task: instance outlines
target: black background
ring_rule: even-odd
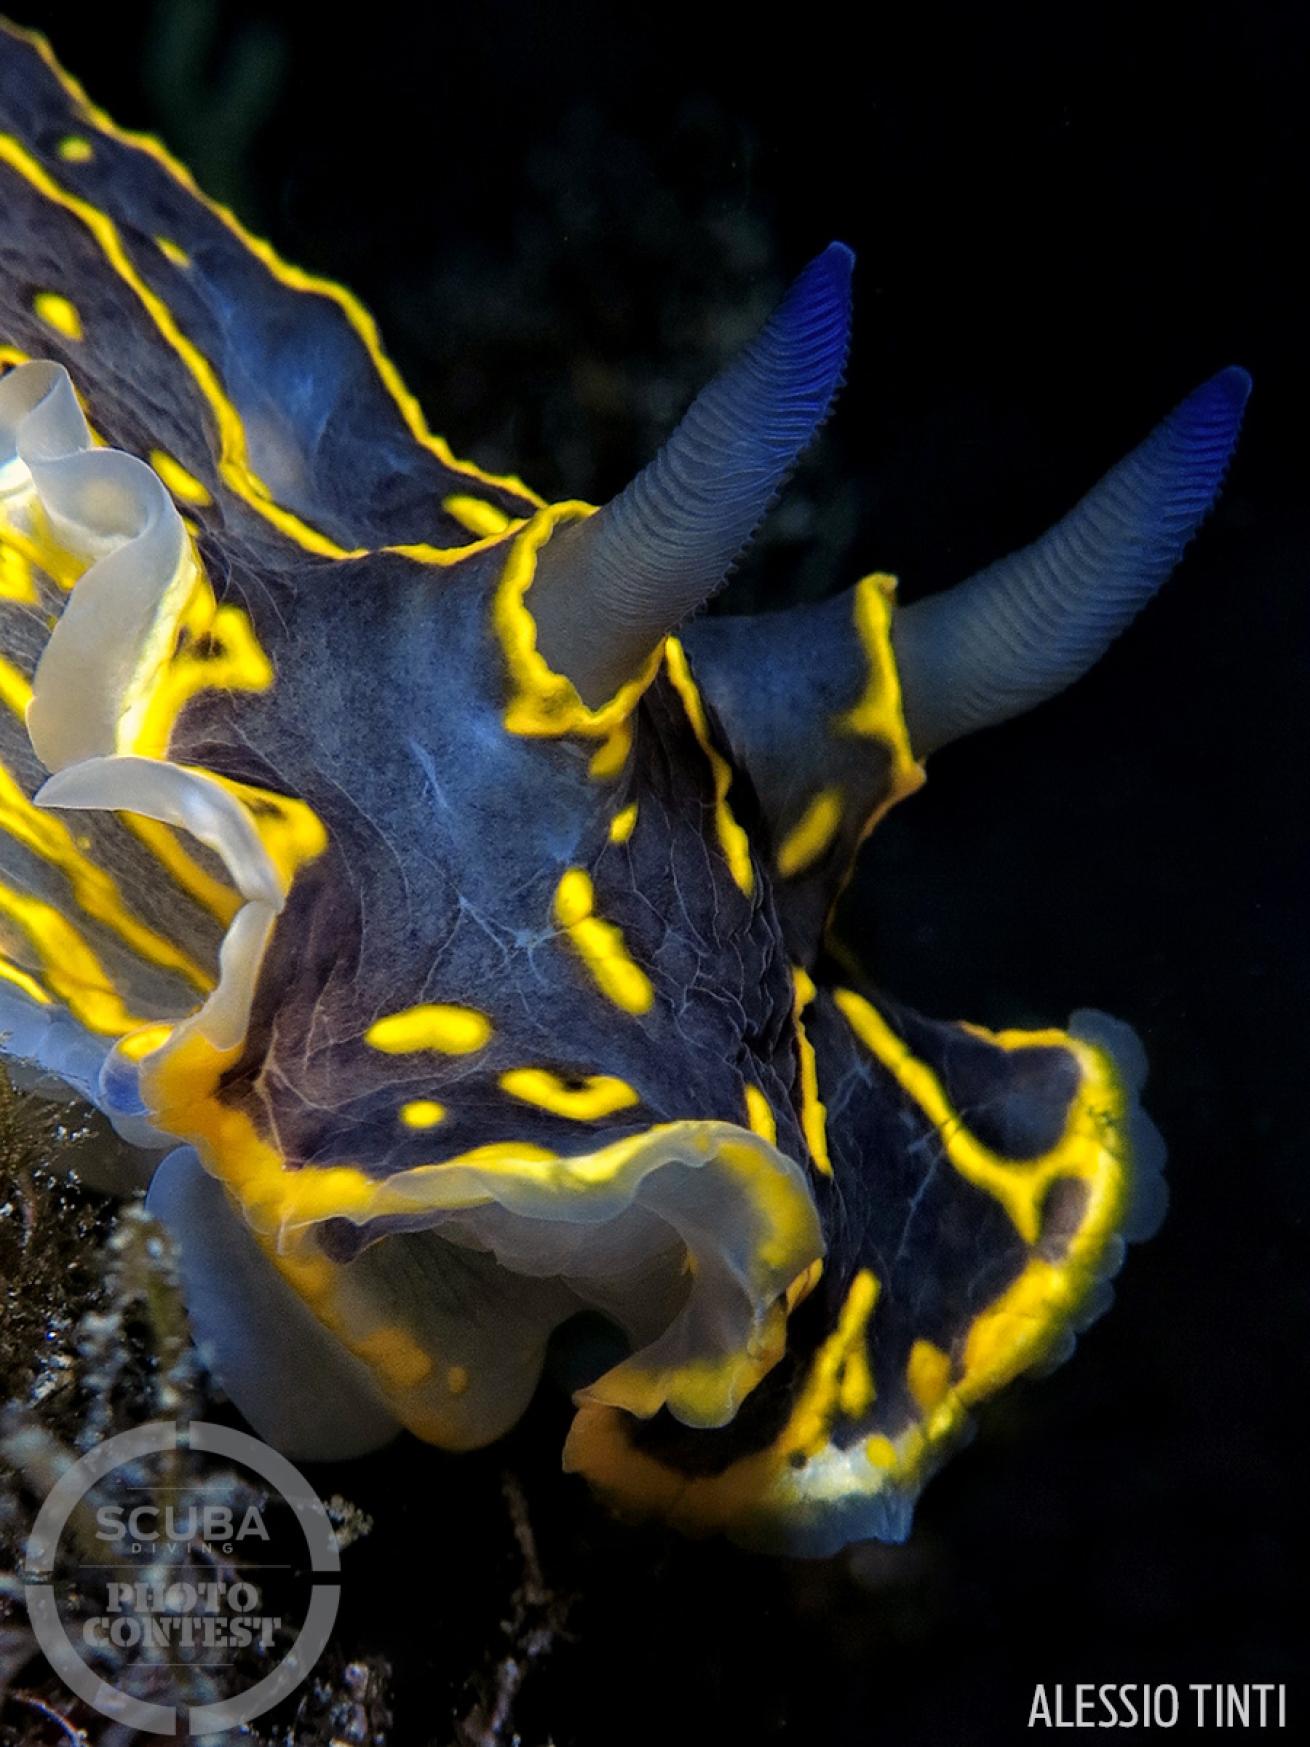
[[[620,8],[606,4],[391,6],[307,18],[235,4],[72,8],[32,2],[23,12],[120,122],[156,128],[289,257],[360,292],[436,427],[483,464],[514,467],[547,496],[611,495],[809,255],[837,235],[858,251],[855,342],[841,406],[729,597],[735,606],[820,595],[876,567],[899,573],[905,599],[954,580],[1039,532],[1191,385],[1231,361],[1255,375],[1246,433],[1221,507],[1174,581],[1093,676],[1044,711],[942,754],[926,791],[881,828],[842,913],[844,933],[888,990],[932,1013],[996,1024],[1061,1021],[1078,1005],[1099,1005],[1136,1025],[1153,1060],[1148,1103],[1170,1146],[1173,1207],[1160,1236],[1130,1259],[1113,1311],[1051,1380],[1012,1391],[926,1496],[909,1546],[806,1567],[613,1527],[553,1467],[566,1410],[547,1399],[503,1450],[456,1460],[413,1446],[319,1479],[376,1512],[378,1528],[348,1562],[343,1641],[395,1661],[398,1742],[444,1742],[494,1658],[515,1560],[498,1493],[505,1461],[524,1476],[548,1581],[573,1595],[569,1637],[525,1684],[517,1716],[526,1742],[1003,1743],[1024,1738],[1035,1681],[1288,1681],[1293,1724],[1307,1701],[1293,1677],[1304,1581],[1295,1543],[1304,1464],[1295,1429],[1305,1385],[1305,708],[1310,515],[1305,496],[1307,13],[1286,5],[899,8]]]

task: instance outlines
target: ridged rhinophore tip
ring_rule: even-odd
[[[1052,696],[1085,673],[1158,590],[1215,502],[1234,451],[1252,381],[1244,369],[1232,365],[1193,391],[1062,520],[1041,539],[948,592],[906,609],[894,630],[905,712],[912,742],[921,756],[973,730],[1010,718]]]
[[[844,243],[833,242],[809,263],[794,280],[783,301],[751,350],[762,351],[771,339],[780,350],[795,350],[792,378],[789,382],[780,372],[777,387],[781,393],[803,394],[822,410],[817,416],[822,419],[839,384],[849,345],[854,254]],[[780,356],[774,366],[784,364]]]
[[[1186,439],[1204,452],[1218,454],[1225,450],[1230,454],[1237,437],[1252,386],[1252,380],[1248,372],[1240,366],[1230,366],[1203,383],[1182,401],[1167,418],[1166,425],[1186,434]]]
[[[1250,373],[1243,366],[1231,365],[1222,370],[1196,390],[1183,404],[1188,406],[1191,402],[1206,399],[1227,404],[1240,416],[1250,395],[1253,384]]]

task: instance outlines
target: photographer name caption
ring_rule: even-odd
[[[1284,1729],[1287,1722],[1287,1696],[1285,1684],[1193,1682],[1180,1687],[1172,1684],[1062,1683],[1036,1685],[1027,1722],[1030,1729],[1172,1728],[1178,1725],[1230,1729]]]

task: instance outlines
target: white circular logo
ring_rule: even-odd
[[[305,1679],[325,1649],[339,1605],[340,1552],[322,1501],[291,1462],[250,1435],[214,1423],[158,1421],[112,1437],[89,1452],[64,1473],[45,1499],[28,1540],[24,1570],[28,1611],[34,1634],[50,1665],[71,1691],[98,1712],[137,1730],[167,1736],[200,1737],[248,1722],[276,1705]],[[102,1505],[94,1514],[104,1558],[77,1557],[80,1572],[96,1571],[107,1599],[104,1612],[76,1617],[80,1649],[62,1615],[55,1575],[61,1537],[89,1492],[115,1471],[148,1458],[187,1450],[217,1455],[252,1471],[294,1512],[308,1551],[312,1585],[304,1623],[278,1666],[235,1695],[201,1705],[163,1704],[136,1696],[105,1679],[94,1666],[139,1651],[165,1665],[176,1650],[188,1661],[229,1660],[233,1648],[257,1645],[266,1650],[281,1633],[282,1619],[265,1614],[261,1586],[228,1558],[216,1565],[206,1552],[218,1543],[228,1551],[250,1538],[266,1546],[270,1535],[257,1504],[235,1512],[230,1502],[204,1501],[204,1488],[195,1488],[181,1522],[149,1487],[140,1503]],[[152,1554],[164,1544],[204,1556],[161,1564]]]

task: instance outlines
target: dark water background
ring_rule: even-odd
[[[504,1450],[457,1462],[416,1446],[319,1478],[378,1515],[348,1577],[343,1627],[352,1648],[384,1650],[396,1663],[397,1742],[445,1741],[471,1672],[492,1655],[515,1564],[498,1492],[506,1457],[525,1478],[548,1581],[574,1596],[569,1639],[525,1685],[519,1716],[525,1742],[1007,1743],[1023,1738],[1035,1681],[1291,1681],[1291,1721],[1305,1714],[1302,1405],[1306,1376],[1306,706],[1310,517],[1307,495],[1306,132],[1310,13],[1285,5],[790,8],[769,24],[761,8],[383,4],[314,21],[239,3],[81,8],[17,6],[122,123],[155,128],[290,259],[342,279],[363,296],[434,425],[479,462],[518,470],[543,494],[603,498],[618,488],[810,254],[837,235],[857,248],[856,339],[841,406],[730,596],[735,606],[817,596],[884,567],[913,599],[1036,535],[1197,380],[1232,361],[1255,374],[1248,426],[1222,507],[1164,596],[1089,680],[1043,712],[944,753],[924,793],[881,828],[843,910],[844,934],[889,991],[933,1013],[999,1024],[1060,1021],[1077,1005],[1103,1006],[1138,1027],[1154,1064],[1148,1103],[1170,1146],[1173,1207],[1160,1237],[1130,1259],[1114,1310],[1053,1379],[1012,1391],[927,1494],[910,1545],[813,1567],[612,1527],[553,1468],[566,1410],[547,1400]]]

